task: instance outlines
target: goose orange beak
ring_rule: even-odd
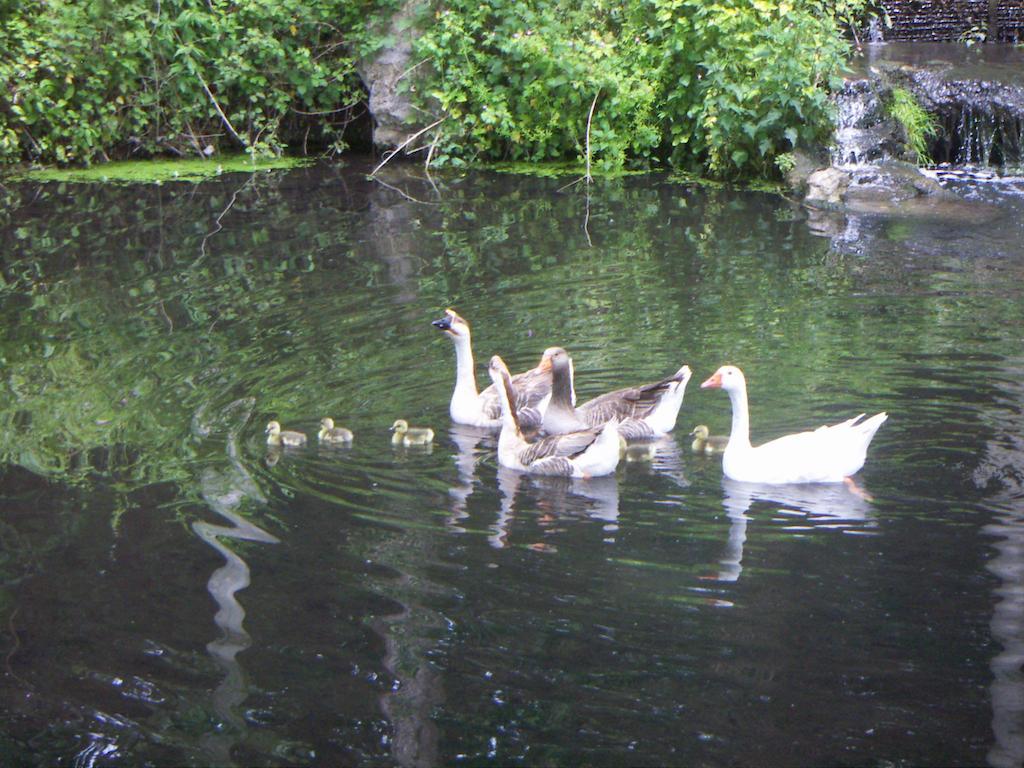
[[[722,384],[721,373],[716,371],[715,373],[701,384],[701,388],[721,388]]]

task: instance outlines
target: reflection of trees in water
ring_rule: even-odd
[[[991,685],[992,723],[995,742],[988,755],[988,762],[997,768],[1011,768],[1024,764],[1024,416],[1024,360],[1007,360],[998,379],[1000,389],[997,408],[989,408],[984,418],[993,432],[974,476],[976,484],[990,492],[989,502],[995,509],[995,521],[984,528],[985,532],[996,539],[992,545],[998,554],[988,562],[987,569],[1002,582],[994,591],[997,598],[991,621],[992,635],[1003,647],[989,662],[994,677]]]
[[[232,763],[231,750],[247,727],[237,709],[250,694],[246,673],[235,657],[251,645],[251,637],[243,626],[245,611],[234,595],[250,584],[250,570],[248,564],[221,540],[228,539],[278,544],[278,539],[244,518],[240,513],[247,503],[264,506],[266,499],[239,459],[237,442],[239,433],[248,421],[255,403],[253,398],[234,401],[215,416],[217,420],[229,424],[226,449],[229,464],[223,469],[206,468],[199,480],[202,496],[212,510],[231,523],[231,527],[204,522],[193,522],[193,528],[200,538],[219,552],[226,563],[211,574],[206,587],[218,606],[214,620],[223,635],[207,645],[208,652],[225,674],[213,694],[213,706],[224,727],[200,737],[207,756],[214,764],[227,765]],[[200,434],[209,435],[212,429],[205,423],[201,425]]]
[[[368,554],[376,562],[385,562],[398,574],[397,578],[382,580],[374,584],[374,591],[391,599],[401,607],[396,613],[372,618],[369,624],[384,643],[383,666],[395,680],[391,690],[381,695],[380,705],[391,726],[390,747],[392,761],[403,768],[428,768],[439,764],[439,730],[433,719],[434,710],[445,703],[442,672],[428,660],[434,648],[434,638],[443,634],[447,619],[425,604],[425,599],[433,589],[432,582],[418,574],[424,563],[433,561],[433,540],[414,531],[395,534],[374,545]]]

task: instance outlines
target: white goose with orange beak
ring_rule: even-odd
[[[838,424],[820,427],[813,431],[791,434],[756,447],[751,445],[749,435],[749,417],[745,376],[739,368],[727,365],[719,368],[712,376],[702,383],[701,388],[721,388],[729,394],[732,405],[732,430],[722,458],[724,474],[732,480],[773,484],[844,482],[864,466],[868,445],[888,415],[882,412],[862,421],[864,414]]]

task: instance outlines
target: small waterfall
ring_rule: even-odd
[[[886,104],[893,88],[908,90],[925,110],[936,118],[940,130],[930,141],[928,152],[934,164],[985,168],[1001,173],[1018,171],[1024,164],[1024,52],[1003,45],[970,50],[962,45],[887,43],[866,46],[862,78],[847,80],[835,97],[836,111],[835,144],[831,152],[833,165],[842,167],[883,162],[890,159],[914,160],[905,147],[903,129],[887,116]]]
[[[831,163],[836,166],[856,166],[884,159],[888,156],[889,142],[884,141],[883,126],[885,119],[876,89],[870,80],[853,80],[846,82],[836,96],[836,122],[835,141],[831,151]]]
[[[878,43],[883,41],[883,31],[880,19],[876,16],[872,16],[869,22],[866,37],[867,42]]]
[[[953,109],[942,115],[943,138],[935,143],[932,154],[936,162],[957,165],[970,165],[995,168],[1018,167],[1024,164],[1022,149],[1024,145],[1024,116],[1005,112],[1001,113],[964,105],[961,109]]]

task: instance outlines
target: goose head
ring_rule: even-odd
[[[448,307],[445,311],[444,316],[436,320],[432,321],[432,325],[445,333],[451,338],[469,338],[470,332],[468,323],[452,309]]]
[[[500,356],[496,355],[490,359],[488,370],[489,375],[494,385],[499,389],[502,405],[503,419],[510,419],[514,427],[514,431],[521,436],[521,430],[518,418],[513,404],[515,400],[515,392],[512,384],[511,375],[506,365]]]
[[[550,370],[554,363],[555,358],[561,354],[568,358],[567,352],[562,347],[549,347],[543,351],[541,359],[538,368],[543,371]]]
[[[408,422],[403,419],[397,419],[393,424],[389,430],[397,434],[402,434],[408,432],[409,428]]]
[[[511,377],[508,368],[500,356],[495,355],[489,360],[488,372],[492,382],[496,385],[501,386],[505,377]]]
[[[542,364],[546,361],[549,366],[553,368],[557,367],[561,369],[568,369],[571,363],[571,358],[565,349],[560,347],[550,347],[544,351],[542,359]]]
[[[694,437],[699,440],[706,441],[710,435],[709,428],[705,425],[697,425],[689,434],[689,436]]]
[[[330,417],[323,417],[320,422],[320,426],[325,430],[329,431],[334,429],[334,420]]]
[[[740,391],[745,390],[746,385],[744,376],[741,370],[735,366],[727,365],[719,368],[714,374],[701,384],[701,388],[720,388],[729,392]]]
[[[270,421],[267,425],[265,430],[265,434],[269,436],[275,436],[280,434],[281,430],[281,425],[276,421]]]

